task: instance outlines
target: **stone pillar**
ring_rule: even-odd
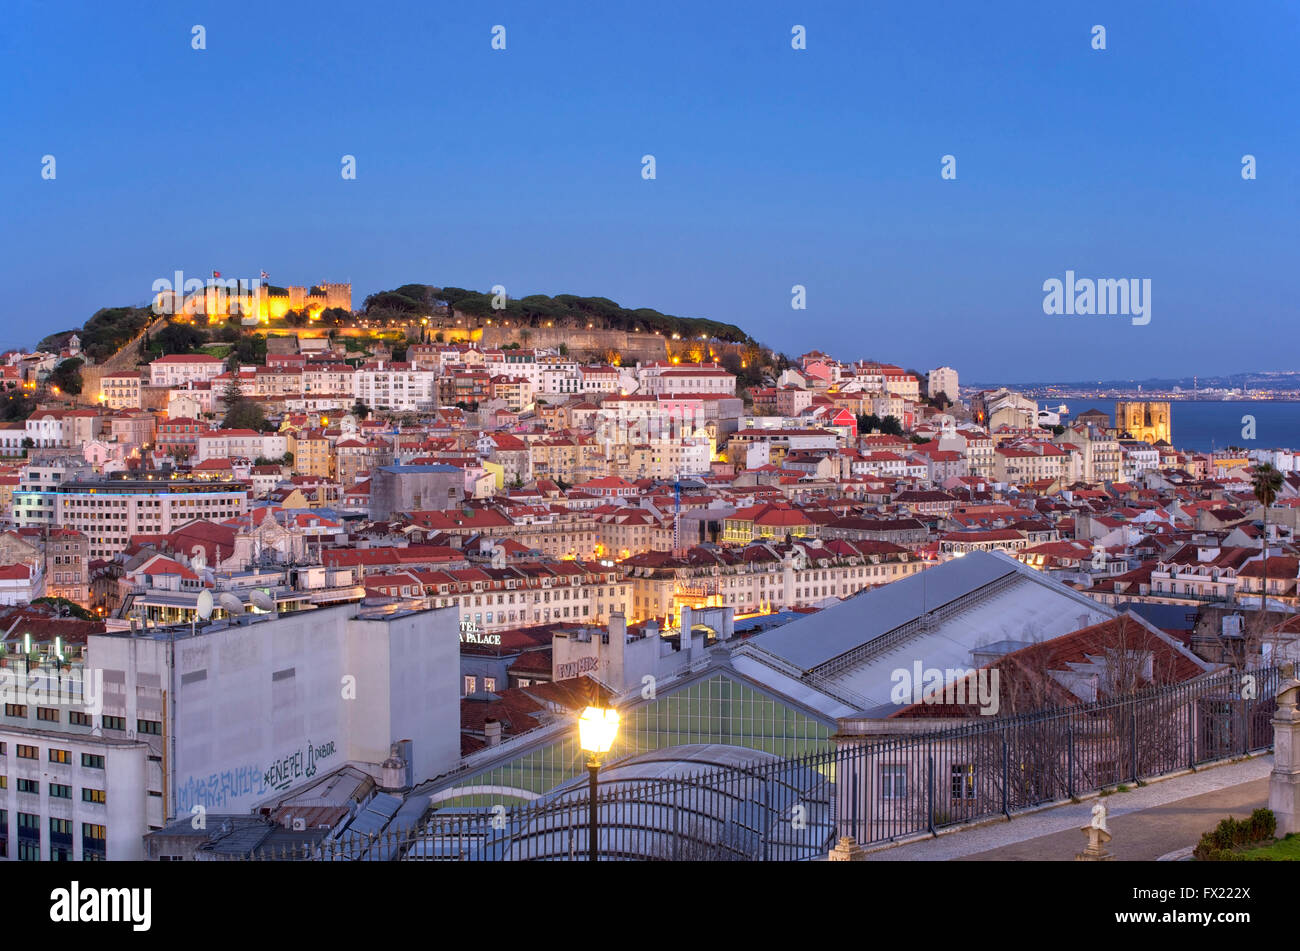
[[[1274,767],[1270,776],[1269,805],[1277,820],[1276,835],[1281,837],[1294,832],[1300,832],[1300,713],[1297,709],[1297,701],[1300,697],[1300,681],[1295,680],[1294,669],[1289,669],[1279,688],[1276,711],[1272,721],[1274,729]]]

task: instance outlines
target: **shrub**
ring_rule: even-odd
[[[1224,818],[1213,831],[1203,834],[1193,853],[1194,858],[1203,861],[1231,861],[1237,859],[1236,850],[1242,846],[1255,844],[1273,838],[1276,830],[1276,817],[1269,809],[1261,808],[1254,811],[1247,819],[1237,820],[1230,817]]]

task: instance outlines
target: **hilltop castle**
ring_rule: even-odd
[[[323,283],[309,288],[304,286],[274,287],[258,281],[240,282],[234,279],[213,278],[207,281],[205,286],[184,294],[182,300],[175,290],[164,290],[155,295],[154,312],[193,316],[198,315],[221,318],[234,314],[243,314],[243,324],[250,325],[284,317],[291,310],[306,310],[313,320],[326,308],[340,308],[352,313],[351,283]]]
[[[351,283],[324,283],[313,287],[291,286],[283,289],[284,294],[265,286],[259,287],[259,318],[281,317],[290,310],[307,309],[313,318],[326,308],[340,308],[352,312]]]

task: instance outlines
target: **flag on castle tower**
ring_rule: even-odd
[[[220,278],[221,275],[219,271],[215,270],[212,273],[213,278]]]
[[[265,281],[269,279],[269,274],[263,270],[260,272],[261,280]]]

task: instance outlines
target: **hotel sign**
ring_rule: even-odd
[[[501,644],[501,636],[497,634],[491,634],[481,633],[474,621],[466,620],[460,623],[459,639],[461,643],[498,646]]]

